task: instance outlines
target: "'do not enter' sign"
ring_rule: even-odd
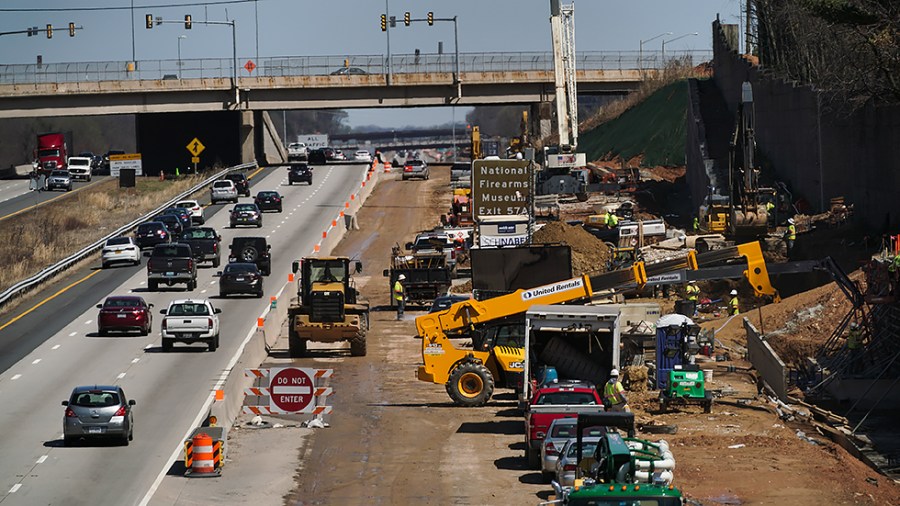
[[[270,376],[270,407],[279,409],[288,412],[301,412],[312,408],[314,396],[314,382],[307,372],[299,368],[272,368]]]

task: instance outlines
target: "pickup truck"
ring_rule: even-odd
[[[437,252],[404,254],[395,246],[391,259],[391,268],[383,270],[383,275],[389,279],[389,286],[391,290],[401,274],[405,276],[404,285],[407,299],[409,303],[430,305],[436,298],[447,293],[452,284],[450,268],[446,264],[446,259],[443,253]],[[396,302],[392,296],[390,300],[392,307]]]
[[[193,255],[198,263],[205,261],[211,261],[213,267],[219,267],[221,260],[221,255],[220,246],[221,238],[213,227],[197,227],[185,230],[179,242],[190,246]]]
[[[159,311],[164,317],[161,325],[162,351],[170,351],[175,341],[190,344],[197,342],[206,342],[209,351],[215,351],[219,345],[219,316],[221,309],[215,308],[207,299],[180,299],[170,302],[168,308]]]
[[[147,264],[148,282],[148,290],[157,291],[160,283],[171,286],[177,283],[186,283],[188,291],[195,290],[197,281],[197,265],[190,246],[186,244],[176,243],[159,244],[154,247]]]
[[[541,446],[551,424],[556,419],[568,417],[576,418],[581,414],[596,414],[604,412],[601,398],[595,387],[591,383],[559,381],[537,389],[530,403],[525,410],[525,423],[526,433],[525,437],[526,455],[529,468],[534,469],[540,469],[541,463]]]
[[[411,251],[415,254],[432,253],[442,253],[446,258],[446,265],[451,271],[455,268],[456,262],[456,250],[452,240],[444,231],[429,231],[417,234],[414,241],[410,242],[405,245],[407,250]]]

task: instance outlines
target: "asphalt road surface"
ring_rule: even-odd
[[[108,177],[100,177],[94,176],[90,182],[73,181],[73,191],[69,192],[57,191],[43,191],[39,192],[29,190],[29,179],[0,180],[0,222],[12,216],[20,214],[25,210],[29,210],[45,204],[50,201],[57,201],[63,199],[84,187],[104,181]]]
[[[212,267],[200,268],[197,289],[188,294],[181,285],[155,292],[146,292],[146,274],[141,266],[89,272],[90,277],[0,331],[0,356],[4,372],[0,373],[0,404],[4,405],[0,418],[0,504],[73,504],[110,505],[138,504],[145,499],[169,459],[196,418],[211,389],[250,332],[255,329],[256,319],[269,299],[285,282],[292,261],[310,252],[324,230],[365,175],[366,166],[337,165],[315,168],[315,185],[287,186],[287,170],[275,169],[254,183],[252,190],[277,189],[286,197],[284,214],[265,213],[263,228],[226,229],[228,214],[221,212],[207,218],[207,224],[221,231],[226,248],[233,236],[267,236],[273,251],[273,274],[265,280],[266,298],[219,298]],[[86,443],[63,448],[61,437],[63,409],[59,402],[68,397],[74,385],[95,384],[120,384],[130,398],[136,399],[134,439],[130,446]],[[220,348],[212,354],[201,345],[177,346],[173,352],[161,354],[159,337],[160,311],[172,298],[208,297],[222,311]],[[95,306],[110,294],[136,293],[155,305],[153,330],[149,337],[97,337]],[[206,209],[209,214],[221,205]],[[33,304],[23,304],[23,311]]]

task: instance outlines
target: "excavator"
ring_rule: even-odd
[[[778,300],[778,292],[772,287],[759,243],[753,242],[699,254],[691,249],[686,257],[649,264],[639,261],[626,268],[593,275],[586,274],[547,285],[518,290],[509,294],[481,301],[472,299],[457,303],[445,310],[416,317],[417,334],[422,340],[423,365],[417,368],[417,378],[422,381],[445,385],[448,395],[457,405],[469,407],[484,406],[490,399],[495,388],[522,388],[525,354],[524,341],[515,337],[524,336],[523,315],[532,305],[571,303],[589,300],[594,293],[645,285],[650,277],[683,270],[692,271],[743,258],[736,276],[746,278],[758,296],[766,295]],[[473,348],[462,348],[454,345],[451,339],[470,339]]]

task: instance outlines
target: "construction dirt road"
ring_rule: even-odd
[[[549,498],[552,490],[537,471],[527,469],[524,453],[523,418],[512,392],[500,391],[484,408],[455,408],[442,386],[417,381],[415,367],[421,363],[421,342],[415,338],[414,317],[423,311],[414,307],[401,322],[388,307],[388,283],[380,274],[387,265],[392,246],[410,239],[416,230],[433,227],[449,200],[447,170],[438,168],[430,181],[408,182],[385,178],[379,184],[358,217],[361,230],[350,232],[334,253],[361,258],[365,275],[359,278],[359,287],[375,308],[368,338],[368,357],[349,357],[349,350],[310,344],[311,357],[292,361],[295,365],[333,368],[330,427],[304,432],[304,438],[285,431],[283,440],[259,451],[294,452],[298,469],[268,469],[286,462],[255,465],[252,471],[263,484],[273,476],[295,473],[292,491],[282,498],[284,504],[536,504]],[[677,434],[658,435],[639,433],[639,437],[670,440],[677,463],[674,483],[696,504],[897,504],[900,488],[803,423],[782,421],[757,390],[747,374],[715,370],[710,388],[729,392],[722,403],[714,404],[711,415],[691,407],[659,414],[652,393],[633,393],[630,400],[639,423],[677,426]],[[232,430],[233,448],[246,446],[254,431]],[[270,421],[291,424],[298,420],[270,417]],[[725,321],[710,322],[718,329]],[[226,473],[238,471],[234,463]],[[749,366],[737,360],[732,365]]]

